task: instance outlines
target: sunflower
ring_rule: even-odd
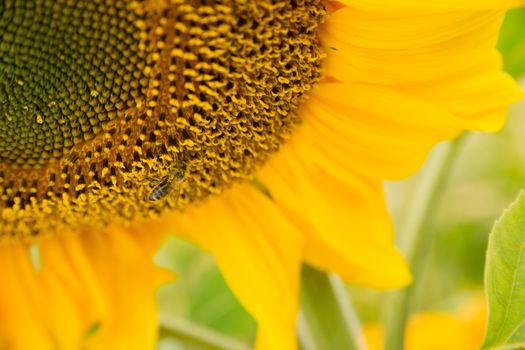
[[[496,131],[503,125],[507,106],[520,98],[522,92],[502,70],[495,44],[505,8],[519,1],[318,0],[204,1],[164,0],[120,1],[36,1],[8,0],[0,3],[0,130],[0,206],[1,212],[0,243],[0,349],[153,349],[157,337],[155,289],[171,276],[152,263],[152,257],[167,231],[186,237],[212,252],[233,292],[258,322],[257,349],[294,349],[299,272],[303,262],[340,275],[351,284],[380,288],[402,287],[411,277],[400,253],[393,246],[390,220],[384,204],[382,180],[403,178],[418,169],[432,145],[467,130]]]

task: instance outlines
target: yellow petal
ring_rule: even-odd
[[[406,332],[406,350],[474,350],[479,348],[483,340],[487,315],[487,308],[486,303],[483,297],[479,296],[471,300],[460,309],[452,313],[448,313],[435,311],[430,311],[411,317]],[[383,332],[380,326],[376,324],[371,324],[364,327],[364,331],[370,350],[379,350],[384,348],[382,339]]]
[[[211,199],[200,207],[186,210],[182,215],[173,215],[170,219],[175,227],[180,227],[187,236],[214,255],[218,265],[233,292],[258,323],[258,333],[255,347],[260,350],[283,349],[295,349],[295,328],[298,303],[298,280],[302,258],[303,240],[301,235],[273,203],[260,192],[245,183],[232,189],[220,197]]]
[[[380,182],[376,180],[368,180],[359,176],[348,174],[344,183],[325,173],[322,168],[306,159],[300,159],[291,144],[281,150],[280,154],[272,159],[259,173],[260,178],[269,189],[274,200],[306,235],[307,239],[305,254],[307,261],[322,269],[338,273],[350,283],[369,287],[386,288],[402,286],[410,281],[410,275],[402,256],[392,244],[392,230],[389,217],[386,211]]]
[[[349,6],[360,8],[364,8],[377,11],[407,10],[422,9],[431,9],[448,10],[459,9],[466,10],[489,9],[495,9],[506,8],[514,6],[523,6],[525,1],[521,0],[444,0],[430,0],[426,1],[414,0],[337,0],[340,2]]]
[[[492,50],[492,54],[487,56],[485,61],[470,69],[455,75],[453,79],[448,78],[397,87],[405,94],[413,96],[437,108],[448,112],[462,119],[466,129],[493,132],[502,128],[506,119],[508,106],[523,97],[523,91],[509,75],[501,72],[502,66],[501,57],[498,52]]]
[[[0,245],[0,266],[4,267],[0,271],[0,328],[0,348],[5,349],[28,350],[32,349],[45,350],[54,350],[54,345],[44,325],[43,310],[47,301],[47,297],[39,288],[35,272],[31,264],[27,247],[23,245],[12,244]],[[66,323],[66,331],[68,331],[68,326],[78,321],[73,317],[70,323]],[[70,340],[64,339],[66,345]],[[69,333],[66,337],[70,337]]]
[[[405,11],[384,13],[347,7],[342,7],[331,14],[324,27],[322,39],[329,52],[325,64],[326,75],[346,84],[354,84],[354,89],[340,90],[339,96],[332,96],[333,91],[321,84],[321,92],[326,91],[329,98],[347,103],[344,99],[357,100],[363,96],[355,92],[355,86],[370,84],[383,86],[391,91],[382,90],[373,94],[370,88],[367,101],[374,100],[377,106],[369,105],[368,110],[373,112],[381,110],[383,105],[389,106],[392,114],[405,114],[402,104],[415,109],[410,118],[415,122],[428,123],[429,129],[441,126],[449,129],[453,134],[465,129],[487,131],[494,131],[501,128],[505,120],[507,106],[520,99],[524,95],[517,84],[506,74],[502,72],[501,56],[494,50],[504,12],[500,10],[484,11],[456,11],[438,12],[428,7],[413,13]],[[399,103],[395,106],[389,103],[394,97]],[[433,137],[428,131],[420,135]],[[437,139],[448,138],[443,135]],[[429,108],[433,109],[429,117]]]
[[[429,81],[437,79],[444,79],[448,82],[453,82],[456,74],[480,65],[492,55],[497,41],[500,26],[504,16],[504,11],[449,11],[444,13],[428,10],[412,13],[404,11],[391,13],[370,12],[348,7],[343,7],[332,14],[325,24],[321,34],[321,38],[329,53],[325,65],[326,74],[341,80],[373,83],[387,85]]]
[[[161,280],[166,280],[167,274],[153,265],[150,248],[155,240],[157,248],[162,236],[154,232],[149,235],[137,234],[134,230],[114,227],[107,232],[82,232],[78,234],[64,234],[46,238],[38,242],[39,256],[39,266],[33,265],[27,245],[20,243],[8,243],[0,246],[0,264],[11,267],[0,272],[0,331],[0,339],[14,350],[80,349],[87,348],[96,350],[113,349],[155,349],[157,330],[157,318],[155,294]]]
[[[378,179],[400,179],[412,174],[422,163],[430,149],[439,141],[452,138],[464,130],[474,130],[495,131],[502,126],[507,114],[507,106],[521,96],[521,92],[507,76],[492,70],[486,74],[471,73],[460,76],[446,90],[444,81],[440,86],[427,83],[400,87],[396,89],[359,83],[321,83],[300,112],[303,122],[294,135],[297,152],[304,157],[315,159],[329,172],[343,181],[347,173],[358,173]]]
[[[425,102],[394,90],[365,84],[335,83],[323,83],[301,111],[303,123],[296,132],[293,139],[297,152],[305,158],[314,158],[329,172],[343,181],[347,173],[358,173],[378,179],[395,179],[402,178],[412,173],[420,166],[431,147],[440,140],[455,136],[466,123],[462,120]]]

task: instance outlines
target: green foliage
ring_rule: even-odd
[[[515,77],[519,77],[525,74],[525,9],[517,9],[509,12],[506,18],[501,31],[498,47],[503,54],[505,70]]]
[[[496,222],[489,239],[485,280],[487,293],[489,301],[489,319],[486,337],[482,349],[511,349],[525,345],[525,195],[522,191],[517,199],[504,213],[500,219]]]

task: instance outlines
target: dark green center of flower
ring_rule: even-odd
[[[248,178],[283,143],[299,120],[295,110],[319,78],[322,55],[317,31],[325,13],[321,1],[187,1],[179,0],[125,1],[7,0],[0,3],[0,208],[2,212],[0,237],[36,234],[64,224],[73,228],[141,218],[170,209],[183,209],[225,189],[235,182]]]
[[[146,53],[139,51],[139,33],[134,23],[140,17],[126,8],[126,2],[107,4],[98,1],[3,1],[0,5],[0,128],[2,135],[0,142],[0,162],[24,165],[47,165],[51,159],[59,159],[74,146],[92,139],[99,133],[106,122],[117,117],[118,113],[134,106],[134,98],[146,93],[146,87],[139,83],[147,81],[142,69],[145,65]]]

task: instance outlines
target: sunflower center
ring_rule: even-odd
[[[66,226],[70,228],[148,217],[166,210],[181,210],[229,187],[232,183],[246,179],[279,147],[299,121],[296,111],[304,96],[319,79],[322,54],[317,31],[325,13],[321,0],[215,1],[153,0],[149,1],[69,0],[7,0],[0,3],[0,208],[2,212],[0,237],[29,236]]]

